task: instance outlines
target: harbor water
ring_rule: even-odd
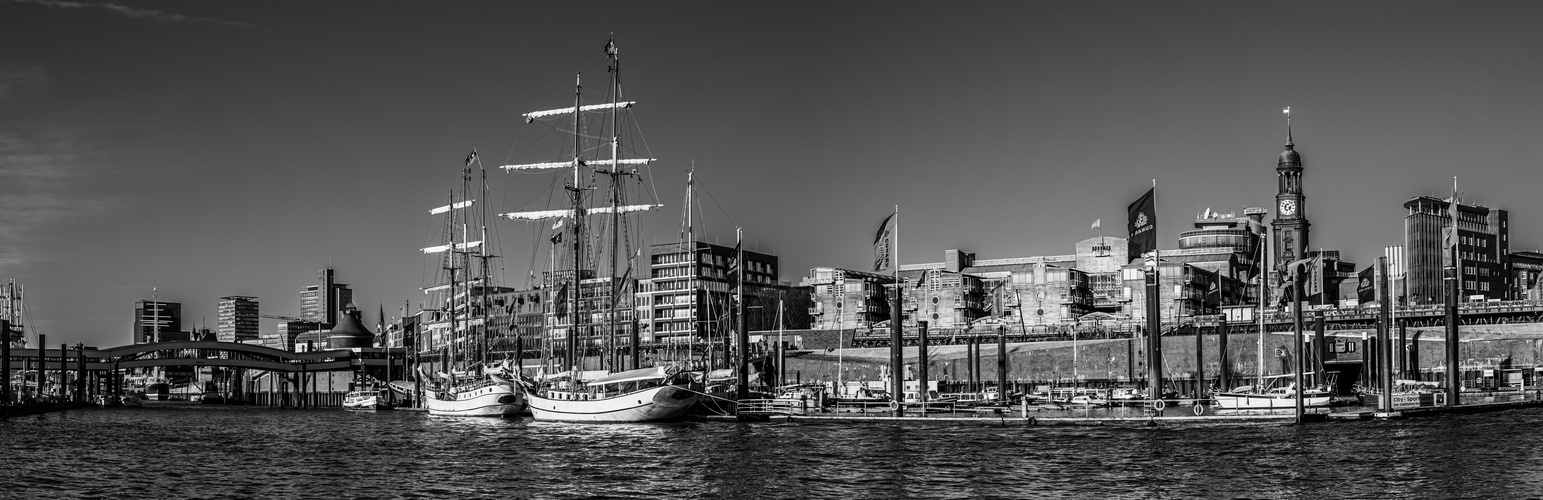
[[[371,413],[337,410],[151,403],[142,408],[93,408],[0,420],[0,497],[7,498],[754,498],[1412,498],[1519,498],[1543,496],[1543,408],[1470,415],[1443,415],[1408,420],[1282,425],[1047,427],[905,423],[757,423],[699,422],[638,425],[587,425],[534,422],[528,419],[443,418],[405,411]]]

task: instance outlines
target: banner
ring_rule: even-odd
[[[1139,258],[1145,253],[1157,249],[1157,239],[1155,205],[1155,186],[1128,206],[1128,227],[1129,231],[1128,248],[1128,262]]]
[[[1373,302],[1377,300],[1376,294],[1375,275],[1375,266],[1370,266],[1358,273],[1357,291],[1358,301],[1361,305]]]
[[[888,268],[890,264],[891,240],[891,222],[896,214],[892,213],[882,221],[875,238],[874,243],[874,261],[873,272],[879,272]]]

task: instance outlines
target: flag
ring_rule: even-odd
[[[550,239],[553,244],[557,244],[561,242],[563,238],[561,229],[563,228],[565,219],[559,217],[552,227],[553,235]]]
[[[1128,206],[1129,231],[1128,250],[1128,261],[1138,258],[1144,254],[1157,248],[1156,216],[1155,211],[1155,186]]]
[[[617,57],[618,53],[617,47],[614,43],[614,39],[609,39],[605,47],[605,51],[608,56],[613,59]]]
[[[470,154],[466,156],[465,161],[465,166],[470,166],[473,162],[477,160],[478,156],[474,149]]]
[[[1091,229],[1097,229],[1101,228],[1101,217],[1100,219],[1096,219],[1091,225]]]
[[[882,221],[876,233],[874,241],[874,264],[873,268],[874,272],[878,272],[888,268],[890,264],[891,240],[891,221],[896,214],[892,213]]]
[[[565,316],[567,313],[567,305],[569,289],[568,283],[563,283],[558,292],[554,304],[555,314],[558,316]]]
[[[742,272],[741,266],[742,248],[742,242],[736,242],[736,246],[729,258],[729,264],[727,274],[727,278],[729,282],[729,290],[733,290],[739,286]]]
[[[928,271],[923,271],[920,275],[914,285],[915,288],[921,288],[925,282],[926,278],[928,274]]]
[[[1369,266],[1358,273],[1357,291],[1358,303],[1363,304],[1370,303],[1376,301],[1375,266]]]
[[[1457,253],[1460,240],[1460,235],[1458,225],[1460,220],[1459,203],[1455,194],[1454,194],[1449,205],[1448,215],[1450,220],[1450,225],[1443,233],[1443,262],[1449,265],[1458,265],[1453,260],[1453,255]]]

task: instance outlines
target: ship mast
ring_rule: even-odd
[[[619,55],[613,40],[607,42],[606,51],[613,64],[610,66],[612,88],[611,92],[613,106],[611,112],[611,169],[609,174],[611,183],[612,230],[611,251],[609,258],[611,277],[608,287],[610,291],[606,345],[609,351],[606,359],[610,360],[610,368],[617,371],[615,340],[616,314],[618,295],[617,258],[619,239],[620,212],[616,209],[620,204],[620,172],[618,168],[619,134],[617,128],[618,112],[614,105],[619,99]]]
[[[580,115],[582,96],[581,73],[576,73],[575,88],[575,100],[573,118],[573,154],[572,165],[573,179],[569,188],[571,195],[571,208],[573,216],[572,241],[573,248],[572,287],[569,292],[571,302],[569,314],[571,318],[567,336],[568,349],[566,353],[568,370],[575,370],[575,351],[577,347],[577,332],[580,317],[579,306],[580,284],[583,244],[583,226],[585,219],[583,212],[580,169],[583,163],[579,156],[581,147]]]

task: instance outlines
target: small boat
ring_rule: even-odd
[[[353,410],[389,410],[394,408],[389,404],[390,398],[386,389],[378,389],[374,390],[360,390],[352,391],[346,394],[342,405],[344,409]]]
[[[140,395],[133,393],[130,393],[119,396],[119,401],[122,407],[143,407],[143,399]]]
[[[1274,388],[1263,392],[1225,392],[1216,394],[1214,398],[1217,407],[1223,409],[1287,409],[1296,407],[1296,392],[1294,386],[1287,386]],[[1303,398],[1303,407],[1323,407],[1330,406],[1332,396],[1329,392],[1319,389],[1304,389]]]
[[[118,398],[108,395],[99,395],[93,398],[93,403],[98,406],[107,407],[120,406],[121,402]]]

